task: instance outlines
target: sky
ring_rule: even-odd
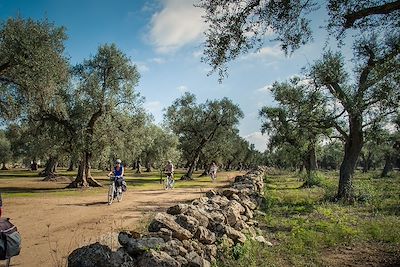
[[[298,50],[287,58],[280,49],[278,42],[266,41],[259,51],[252,51],[229,63],[228,77],[218,84],[218,74],[208,75],[211,67],[201,62],[203,34],[207,27],[202,18],[202,10],[193,6],[196,1],[190,0],[59,0],[0,0],[0,20],[4,21],[11,17],[19,16],[24,18],[47,19],[56,25],[65,27],[68,38],[65,51],[72,64],[78,63],[96,53],[98,46],[107,43],[115,43],[137,66],[141,76],[137,90],[144,97],[146,109],[153,114],[155,123],[162,123],[164,109],[171,105],[174,100],[187,91],[195,94],[199,102],[227,97],[240,106],[245,116],[240,122],[239,133],[260,151],[265,151],[268,137],[260,133],[261,123],[258,113],[263,106],[274,105],[269,89],[274,81],[282,81],[299,74],[302,68],[320,57],[327,40],[325,31],[319,28],[324,24],[324,10],[317,12],[313,18],[314,41]]]

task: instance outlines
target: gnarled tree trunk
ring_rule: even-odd
[[[38,169],[38,165],[35,158],[34,160],[33,158],[32,163],[30,167],[32,172],[33,171],[37,171]]]
[[[347,202],[351,202],[354,200],[352,179],[357,162],[363,146],[363,139],[362,120],[361,116],[354,116],[349,118],[349,125],[350,131],[347,137],[345,142],[344,157],[340,167],[340,171],[339,186],[337,196],[337,200],[343,200]]]
[[[314,185],[312,181],[318,166],[317,165],[316,146],[315,148],[316,141],[310,141],[307,152],[306,153],[306,157],[304,161],[304,166],[306,170],[306,176],[307,174],[306,180],[303,186],[305,187],[309,187]]]
[[[2,162],[2,166],[1,170],[8,170],[7,166],[6,168],[6,163],[4,162]]]
[[[74,161],[71,159],[70,158],[69,166],[67,170],[68,171],[74,171]]]
[[[39,176],[46,177],[42,180],[44,181],[53,180],[56,178],[56,169],[58,162],[58,161],[57,157],[52,157],[54,156],[50,157],[46,163],[45,169],[41,172],[40,171]]]
[[[68,184],[68,188],[72,188],[87,187],[91,186],[92,187],[100,187],[103,185],[102,184],[96,181],[91,175],[91,160],[92,156],[90,152],[86,151],[87,152],[84,152],[81,159],[79,163],[78,171],[76,179],[69,185]]]

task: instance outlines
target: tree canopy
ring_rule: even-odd
[[[226,0],[199,0],[197,5],[206,11],[205,20],[209,27],[205,33],[206,37],[203,60],[212,67],[212,72],[217,71],[221,79],[227,75],[226,63],[249,51],[259,49],[268,38],[278,42],[283,51],[287,54],[292,52],[312,40],[313,34],[311,26],[311,17],[319,8],[326,8],[329,16],[325,29],[341,41],[347,29],[363,31],[373,29],[380,33],[384,36],[396,32],[400,24],[400,1],[362,0],[327,0],[322,2],[314,0],[304,0],[296,1],[292,0],[276,1],[248,0],[244,1]]]
[[[226,97],[220,100],[207,100],[205,103],[197,104],[195,96],[189,93],[185,93],[181,98],[176,99],[172,105],[166,110],[165,119],[166,124],[179,138],[183,152],[183,156],[187,159],[189,168],[185,177],[191,178],[194,169],[205,146],[219,135],[227,131],[234,131],[238,125],[239,119],[243,117],[243,114],[239,107]]]

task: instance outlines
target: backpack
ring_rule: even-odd
[[[10,222],[8,218],[0,218],[0,260],[4,260],[20,254],[21,237],[18,231],[17,232],[17,227]]]

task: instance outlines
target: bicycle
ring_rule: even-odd
[[[173,177],[173,174],[171,173],[166,173],[166,178],[164,180],[164,186],[165,190],[172,189],[173,189],[173,188],[175,181]]]
[[[211,179],[213,183],[216,182],[216,177],[217,179],[216,175],[216,171],[210,171],[210,173]]]
[[[108,205],[111,205],[114,199],[117,199],[118,202],[122,201],[123,193],[122,184],[123,178],[120,176],[110,176],[110,180],[112,181],[109,187],[108,194]]]

